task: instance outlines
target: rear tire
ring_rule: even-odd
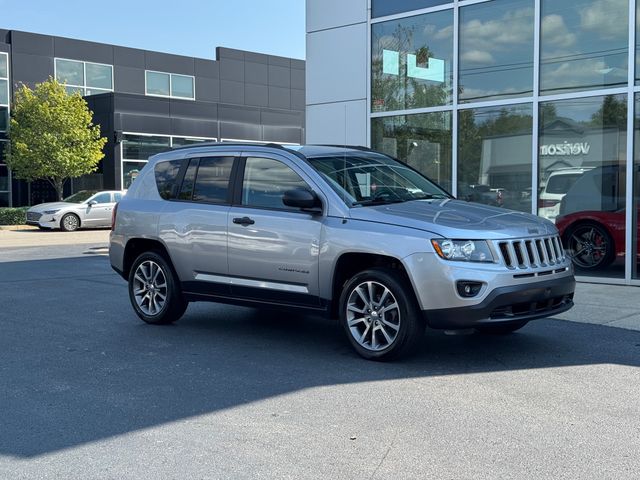
[[[172,323],[178,320],[184,313],[188,305],[182,294],[177,276],[169,263],[161,254],[152,251],[143,253],[136,258],[129,273],[128,288],[131,303],[137,315],[146,323],[159,325]]]
[[[482,334],[499,335],[504,335],[512,333],[526,326],[529,323],[526,319],[521,321],[517,321],[484,325],[476,327],[477,331]]]
[[[592,222],[584,222],[574,226],[569,230],[565,237],[565,245],[567,250],[571,254],[573,263],[577,268],[587,271],[592,271],[607,268],[615,259],[615,246],[612,238],[607,231],[605,227],[600,224]]]
[[[358,273],[345,284],[339,301],[340,321],[351,344],[358,354],[367,359],[384,361],[409,355],[415,351],[424,338],[425,323],[409,282],[397,271],[385,268],[373,268]]]

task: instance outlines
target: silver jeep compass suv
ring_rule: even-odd
[[[473,328],[486,333],[509,333],[522,327],[529,321],[571,309],[575,283],[570,260],[564,252],[556,228],[551,222],[528,214],[458,200],[413,169],[385,155],[360,147],[205,144],[175,149],[152,157],[116,208],[110,246],[111,266],[128,281],[131,304],[142,321],[163,325],[180,319],[190,301],[214,301],[244,305],[288,307],[323,312],[339,319],[351,344],[362,357],[385,360],[412,351],[422,340],[425,326],[449,330]]]

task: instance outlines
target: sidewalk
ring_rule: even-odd
[[[26,227],[20,226],[19,229],[0,229],[0,248],[42,247],[53,245],[94,244],[102,244],[107,245],[109,240],[109,229],[91,230],[82,230],[74,232],[66,232],[57,230],[51,231],[43,231],[33,227]]]

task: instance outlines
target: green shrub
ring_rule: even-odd
[[[22,225],[26,223],[26,212],[28,207],[19,207],[17,208],[0,208],[0,225]]]

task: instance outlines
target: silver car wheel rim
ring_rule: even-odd
[[[66,215],[63,221],[65,228],[69,230],[73,230],[77,229],[78,225],[78,218],[73,215]]]
[[[136,303],[139,309],[147,316],[156,316],[163,310],[166,303],[168,289],[167,284],[166,277],[163,270],[157,263],[150,260],[146,260],[139,264],[134,274],[133,287],[133,292]]]
[[[399,331],[401,318],[398,302],[390,290],[380,282],[368,281],[360,284],[352,290],[348,298],[346,310],[347,324],[352,336],[360,346],[371,351],[381,351],[391,346],[396,339]]]

